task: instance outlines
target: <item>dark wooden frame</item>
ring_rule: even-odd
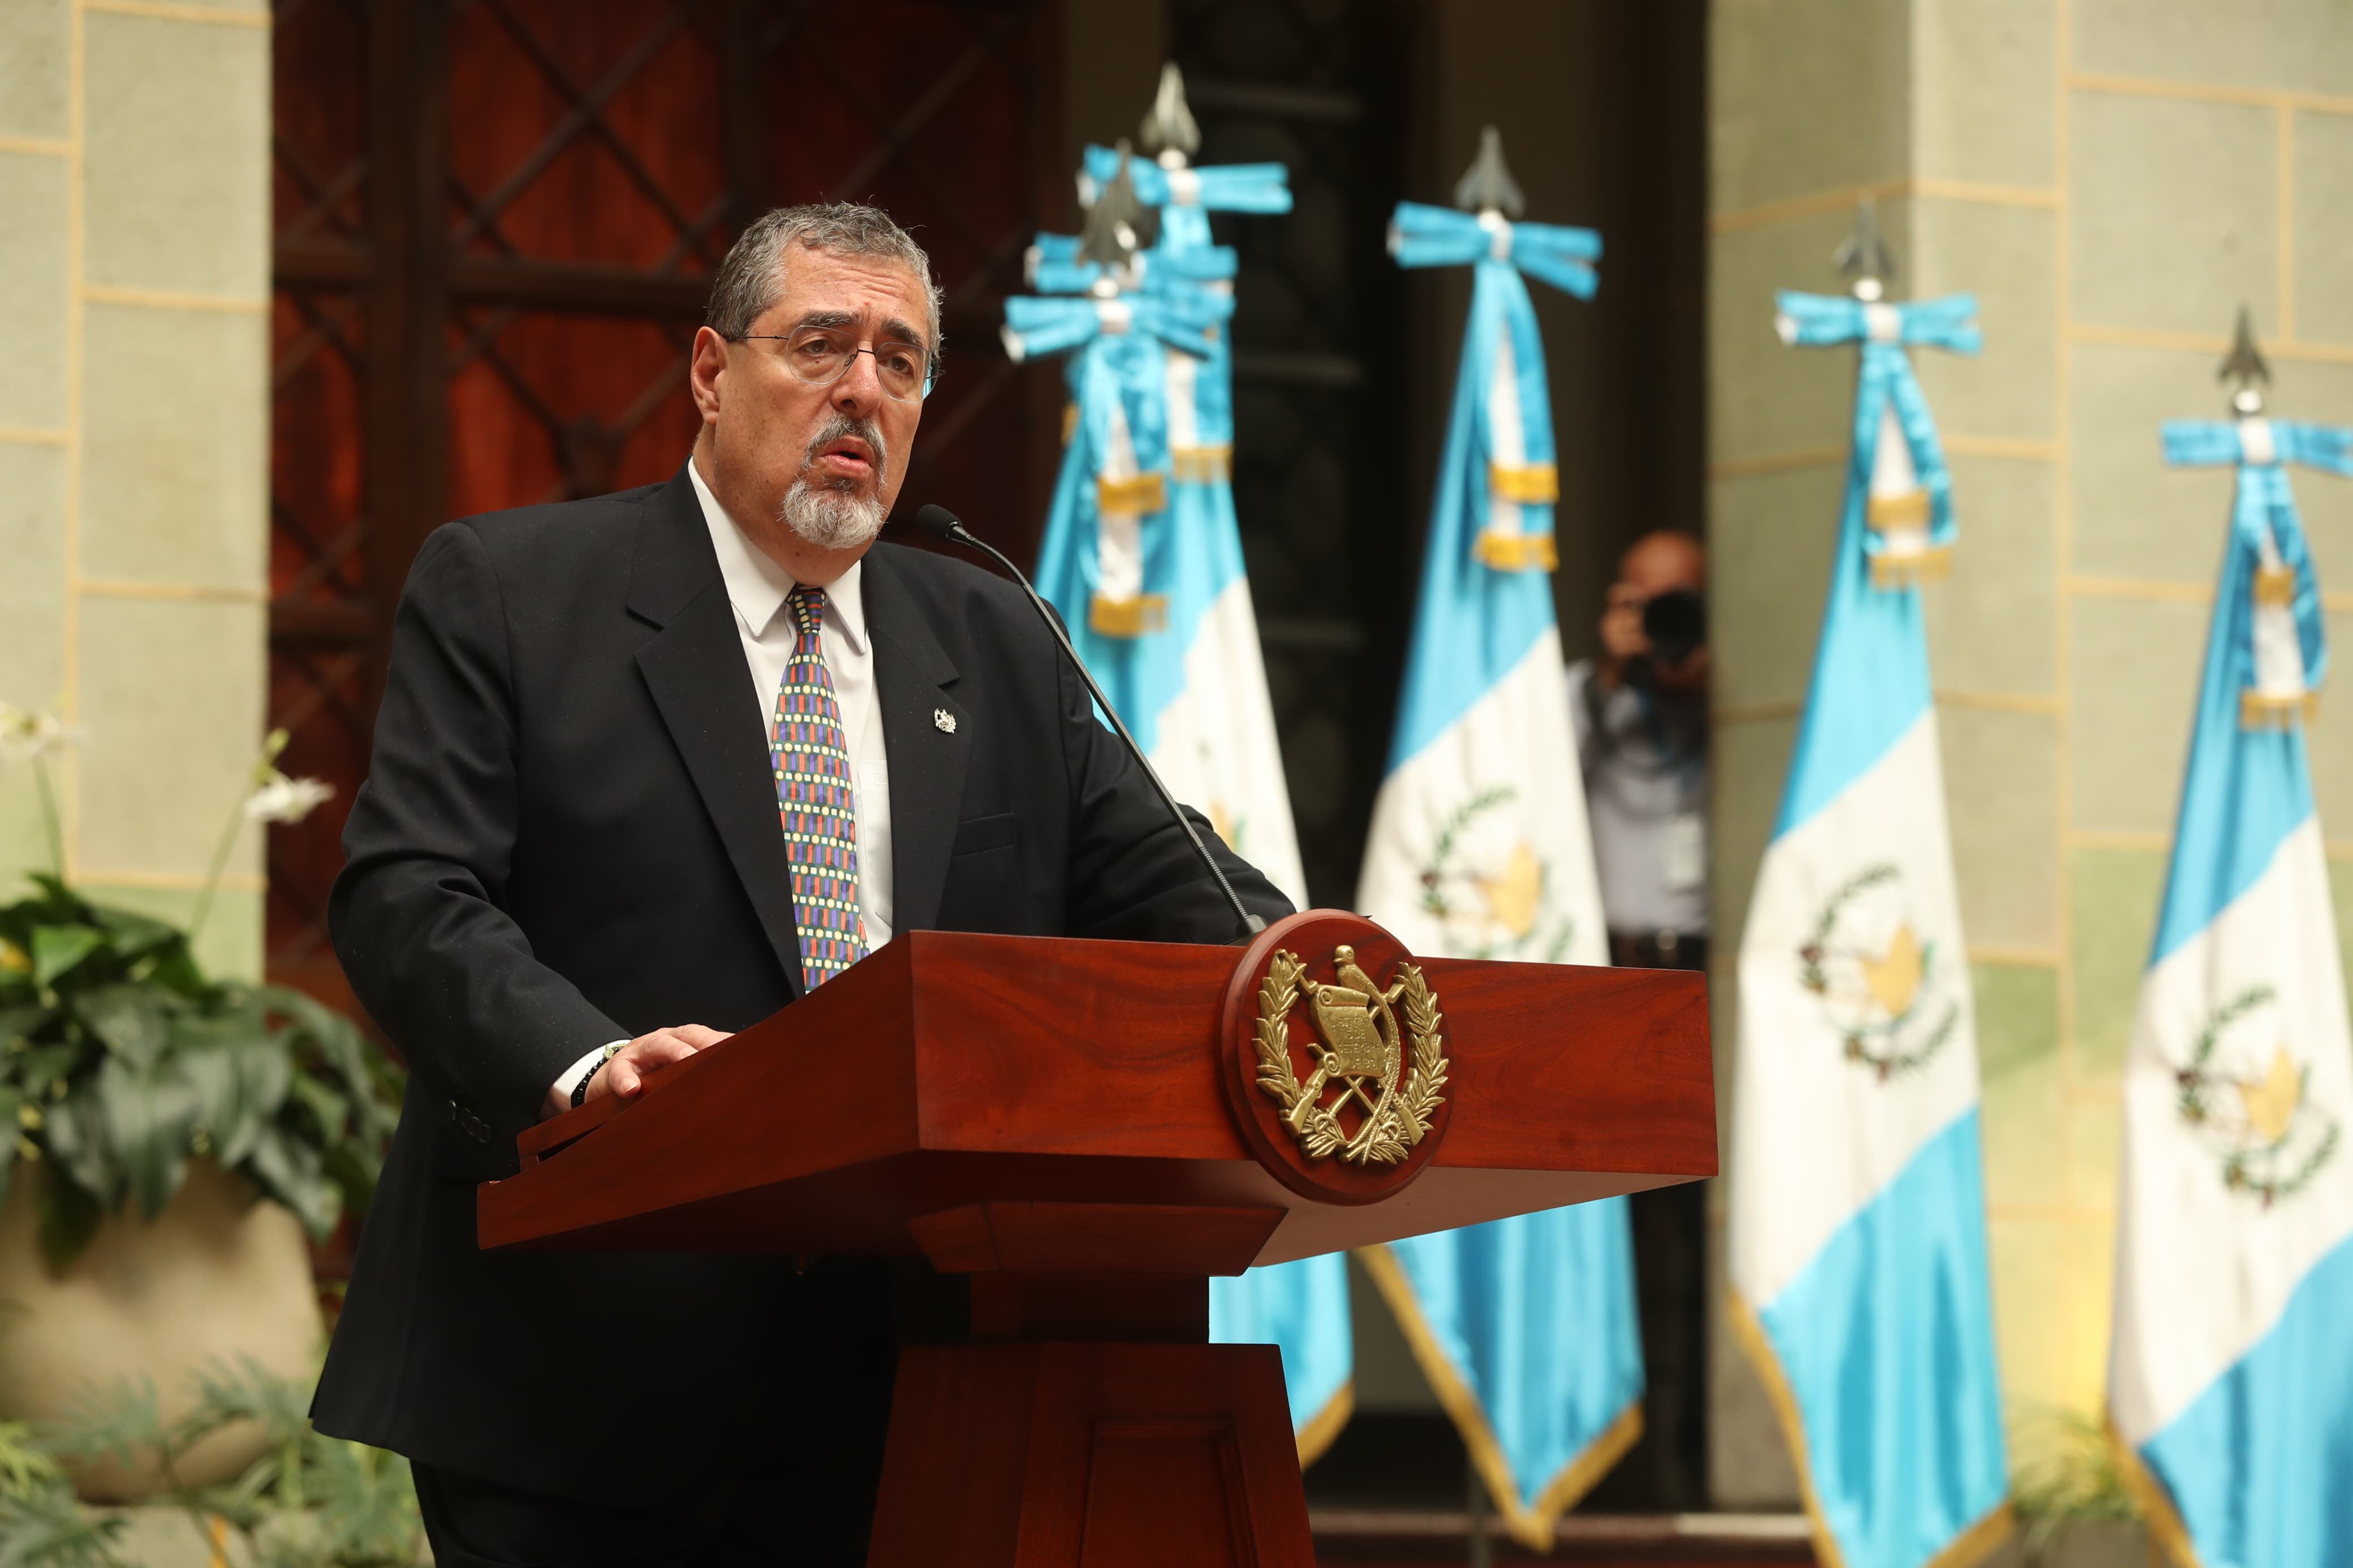
[[[418,546],[452,512],[552,498],[467,495],[450,470],[452,378],[468,363],[488,359],[552,443],[567,495],[612,489],[618,448],[643,418],[675,396],[684,376],[683,337],[703,312],[711,268],[725,238],[776,201],[781,186],[771,147],[779,128],[770,66],[817,16],[807,0],[673,0],[648,10],[645,37],[594,83],[573,79],[534,31],[523,0],[276,0],[280,38],[340,5],[337,22],[359,26],[360,72],[330,90],[364,99],[364,131],[346,166],[310,168],[282,132],[278,152],[301,210],[281,214],[273,281],[304,329],[280,365],[280,385],[297,383],[306,356],[338,350],[359,386],[358,457],[359,492],[311,524],[301,581],[270,605],[273,674],[290,693],[271,716],[297,732],[327,711],[362,743],[335,748],[339,763],[359,756],[382,687],[397,595]],[[1020,166],[1007,169],[1006,199],[1026,213],[1018,233],[988,233],[979,272],[953,284],[948,323],[955,386],[917,453],[905,500],[920,505],[940,453],[993,408],[1008,408],[1029,433],[1012,450],[979,452],[988,499],[958,506],[974,526],[1020,553],[1052,482],[1059,390],[1018,375],[993,349],[1000,297],[1018,289],[1019,250],[1036,226],[1060,226],[1067,199],[1058,91],[1036,91],[1022,99]],[[647,268],[520,255],[498,230],[500,215],[581,141],[595,141],[678,229],[660,263]],[[826,192],[833,199],[863,198],[918,135],[957,122],[956,86],[990,59],[1020,58],[1040,83],[1059,83],[1060,0],[987,0],[938,8],[963,38],[938,79],[907,105],[852,101],[853,129],[872,143]],[[499,356],[497,334],[523,311],[655,323],[681,338],[680,356],[617,417],[561,420]],[[604,115],[632,73],[690,27],[717,53],[723,189],[716,199],[670,200]],[[566,108],[526,158],[483,194],[465,191],[454,174],[452,26],[488,18],[520,56],[518,89],[554,94]],[[327,764],[340,796],[317,823],[272,832],[271,876],[280,906],[271,941],[272,970],[336,1001],[349,1002],[323,939],[324,885],[336,862],[332,841],[360,775]],[[955,482],[974,489],[973,453],[960,451]],[[973,243],[972,225],[938,214]]]

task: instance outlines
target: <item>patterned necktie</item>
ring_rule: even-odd
[[[776,708],[771,752],[781,820],[788,854],[803,973],[811,990],[866,956],[867,943],[860,905],[854,794],[845,735],[834,690],[821,651],[820,632],[826,600],[822,588],[797,584],[787,597],[797,628],[796,643],[784,672]]]

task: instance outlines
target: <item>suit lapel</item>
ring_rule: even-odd
[[[632,615],[660,629],[636,651],[639,669],[795,994],[803,991],[789,863],[779,822],[764,716],[751,691],[742,642],[697,498],[683,469],[648,500],[640,524],[628,607]]]
[[[878,549],[866,556],[863,588],[889,769],[893,862],[893,931],[932,929],[937,920],[960,809],[971,743],[971,718],[948,691],[959,675],[892,565],[890,551]]]

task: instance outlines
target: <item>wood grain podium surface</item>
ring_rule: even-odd
[[[917,1253],[913,1221],[983,1199],[1279,1211],[1252,1263],[1266,1264],[1715,1174],[1715,1107],[1703,976],[1677,972],[1429,959],[1421,963],[1443,1014],[1452,1103],[1450,1129],[1430,1166],[1395,1196],[1358,1208],[1316,1204],[1293,1194],[1260,1166],[1235,1130],[1216,1068],[1221,998],[1240,949],[913,931],[768,1021],[654,1077],[636,1101],[601,1100],[532,1130],[519,1175],[481,1188],[478,1214],[482,1246],[797,1253]]]

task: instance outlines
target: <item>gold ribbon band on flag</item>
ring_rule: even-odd
[[[1494,531],[1479,534],[1474,543],[1474,554],[1482,563],[1498,572],[1554,571],[1557,564],[1556,542],[1550,533],[1534,534]]]
[[[1951,546],[1928,544],[1926,531],[1932,517],[1931,499],[1926,489],[1915,488],[1900,493],[1870,496],[1867,500],[1865,524],[1881,537],[1882,548],[1870,555],[1873,586],[1881,590],[1912,587],[1926,580],[1943,577],[1949,572]]]
[[[1584,1497],[1640,1439],[1642,1430],[1642,1403],[1640,1394],[1532,1500],[1525,1500],[1479,1397],[1450,1358],[1423,1313],[1408,1272],[1386,1245],[1373,1245],[1355,1252],[1389,1308],[1418,1364],[1460,1434],[1483,1485],[1514,1538],[1535,1552],[1549,1552],[1555,1543],[1556,1521]]]
[[[1166,507],[1166,479],[1161,473],[1155,471],[1121,479],[1097,478],[1097,501],[1100,512],[1144,515],[1159,512]]]
[[[2308,724],[2317,718],[2318,692],[2310,690],[2288,695],[2271,695],[2253,690],[2242,692],[2240,718],[2242,729],[2246,731],[2293,730],[2300,721]]]
[[[1101,636],[1120,638],[1133,638],[1166,629],[1166,600],[1164,595],[1147,594],[1127,598],[1113,598],[1096,594],[1090,601],[1088,622],[1090,628]]]
[[[1950,570],[1951,547],[1947,546],[1926,546],[1911,552],[1884,551],[1870,557],[1873,587],[1881,590],[1914,586],[1924,581],[1944,578]]]
[[[1920,488],[1896,494],[1871,496],[1868,500],[1866,521],[1874,529],[1883,531],[1906,527],[1925,527],[1931,519],[1931,505],[1928,492]]]
[[[1556,465],[1549,463],[1521,466],[1490,465],[1490,483],[1492,491],[1500,499],[1524,504],[1544,504],[1556,501],[1558,495]]]
[[[2294,569],[2284,565],[2258,565],[2253,583],[2253,602],[2258,605],[2272,606],[2290,606],[2294,601],[2296,580]]]
[[[1180,482],[1210,483],[1227,481],[1230,477],[1232,449],[1229,444],[1171,447],[1171,457],[1175,478]]]

